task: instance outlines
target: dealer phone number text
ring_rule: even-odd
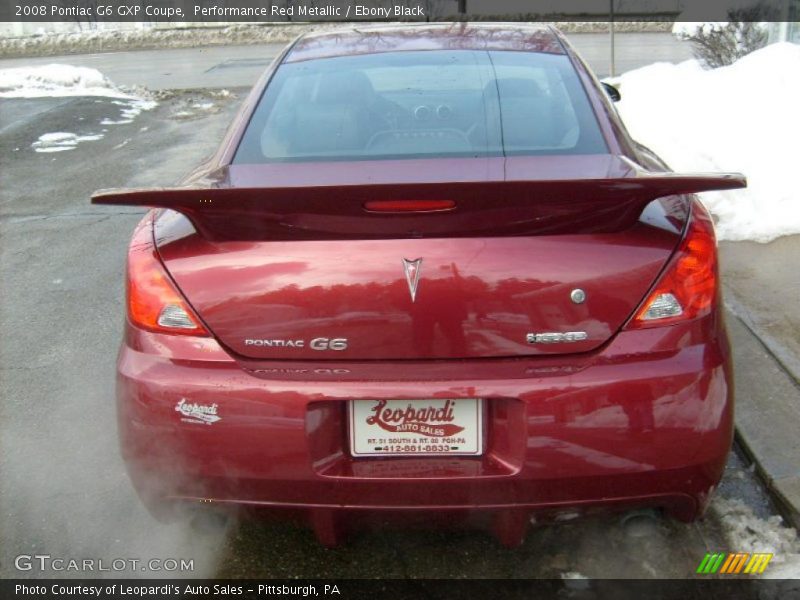
[[[449,445],[432,444],[430,445],[392,445],[382,446],[379,450],[380,452],[391,453],[413,453],[417,452],[430,453],[447,453],[455,451]]]

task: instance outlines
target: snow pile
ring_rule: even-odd
[[[721,26],[725,24],[724,22],[699,22],[677,21],[673,24],[671,31],[673,36],[679,39],[683,39],[688,36],[696,34],[698,30],[708,25],[717,25]]]
[[[112,103],[120,107],[120,117],[115,119],[105,118],[99,121],[99,126],[129,124],[143,111],[151,110],[157,105],[156,101],[140,97],[129,90],[118,87],[98,70],[91,68],[60,64],[52,64],[44,66],[0,69],[0,97],[14,98],[67,97],[83,97],[87,96],[113,98]],[[49,132],[40,136],[31,146],[36,152],[47,153],[58,152],[75,149],[80,142],[95,141],[104,138],[103,133],[90,133],[82,135],[70,132]]]
[[[37,97],[94,96],[132,98],[131,94],[125,92],[116,86],[97,69],[61,64],[50,64],[41,66],[0,69],[0,97],[32,98]]]
[[[717,496],[712,503],[712,508],[721,522],[731,551],[754,553],[770,553],[775,554],[762,577],[782,579],[800,578],[800,543],[795,529],[783,525],[782,519],[778,516],[773,516],[766,520],[756,517],[751,508],[741,501],[734,499],[727,499]]]
[[[613,82],[619,86],[623,99],[616,105],[633,137],[654,150],[676,171],[739,171],[748,176],[748,189],[702,194],[703,201],[717,218],[717,234],[720,239],[767,242],[779,236],[800,233],[800,189],[794,181],[800,147],[800,120],[796,117],[800,102],[800,46],[782,42],[754,52],[728,67],[705,71],[695,60],[678,64],[658,63],[626,73]]]

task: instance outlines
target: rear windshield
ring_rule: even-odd
[[[264,93],[239,146],[233,162],[243,164],[282,162],[554,154],[586,154],[607,153],[607,148],[583,88],[567,56],[524,52],[449,51],[399,52],[330,58],[281,65]]]

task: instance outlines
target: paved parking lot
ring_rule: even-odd
[[[230,87],[250,87],[283,47],[283,43],[263,45],[165,49],[49,57],[0,59],[0,68],[5,68],[62,63],[98,69],[120,86],[144,86],[152,90]],[[679,62],[691,58],[690,46],[665,33],[616,34],[616,68],[617,74],[658,61]],[[609,35],[602,33],[570,34],[569,40],[600,77],[608,76],[610,67]]]

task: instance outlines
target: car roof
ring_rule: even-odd
[[[315,59],[364,54],[405,51],[444,50],[485,50],[541,52],[555,54],[564,54],[565,50],[555,30],[549,26],[524,23],[476,23],[457,22],[451,23],[388,25],[358,25],[305,35],[297,40],[284,60],[289,63]]]

